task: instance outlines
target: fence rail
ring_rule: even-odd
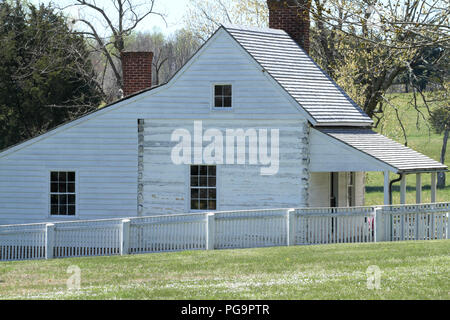
[[[133,254],[171,251],[246,248],[274,246],[340,243],[354,243],[388,241],[417,240],[450,239],[450,203],[370,207],[276,209],[220,212],[140,217],[122,219],[100,220],[0,226],[0,261],[42,259],[89,256]]]

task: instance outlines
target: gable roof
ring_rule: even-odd
[[[224,25],[222,27],[281,85],[296,101],[303,109],[307,111],[316,122],[316,126],[325,125],[332,126],[336,125],[371,126],[374,122],[309,56],[285,31],[276,29],[247,27],[232,25]]]
[[[396,169],[397,173],[425,172],[430,171],[447,171],[447,166],[428,157],[369,129],[359,128],[316,128],[321,132],[354,148],[374,158],[383,162]]]

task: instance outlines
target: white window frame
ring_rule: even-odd
[[[235,103],[234,95],[234,83],[232,82],[215,82],[211,84],[211,95],[210,100],[211,110],[224,112],[228,112],[233,111]],[[218,86],[224,86],[226,85],[230,85],[231,87],[231,107],[215,107],[215,87]]]
[[[186,199],[185,208],[186,212],[196,213],[207,212],[215,212],[220,210],[219,207],[219,183],[220,181],[219,166],[215,164],[208,165],[206,164],[191,164],[186,166],[186,182],[187,180],[186,187]],[[216,184],[215,188],[216,192],[216,209],[202,209],[197,210],[195,209],[191,209],[191,166],[215,166],[216,168]],[[211,188],[212,189],[214,187],[205,187],[207,189]]]
[[[78,210],[79,206],[79,174],[78,170],[69,168],[52,168],[47,170],[48,187],[47,208],[47,217],[54,220],[59,220],[57,219],[66,220],[74,220],[79,218]],[[51,212],[51,194],[52,196],[51,187],[51,172],[75,172],[75,214],[73,215],[52,215]]]

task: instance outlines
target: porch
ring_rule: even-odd
[[[309,207],[346,207],[363,206],[367,205],[367,190],[365,193],[365,188],[367,185],[366,176],[366,172],[311,172],[310,189]],[[407,204],[407,186],[411,192],[411,178],[408,186],[407,183],[407,178],[413,175],[415,183],[415,200],[411,202],[411,194],[409,196],[409,203],[421,204],[426,202],[423,199],[428,203],[437,203],[437,172],[403,173],[395,176],[389,171],[384,172],[375,172],[380,176],[383,181],[381,185],[383,196],[383,200],[375,203],[373,201],[369,204],[376,205]],[[397,193],[395,202],[393,194],[395,186],[399,186],[400,198]],[[426,191],[424,181],[427,179],[425,175],[429,175],[431,183],[430,187],[426,183]],[[380,189],[377,184],[377,193]]]
[[[400,204],[406,204],[407,176],[415,175],[416,204],[423,204],[423,178],[425,174],[431,175],[430,202],[435,204],[437,197],[437,173],[447,171],[447,166],[368,129],[360,128],[322,128],[311,130],[311,160],[310,168],[312,189],[311,206],[321,205],[334,207],[359,206],[364,205],[363,196],[360,191],[364,189],[364,172],[378,172],[383,175],[383,205],[392,205],[392,190],[395,183],[400,184]]]

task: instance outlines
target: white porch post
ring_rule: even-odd
[[[438,173],[435,172],[431,173],[431,203],[436,203],[436,194],[437,178],[437,174]]]
[[[400,204],[406,204],[406,174],[403,174],[402,176],[400,188]]]
[[[416,203],[418,204],[422,203],[422,177],[420,173],[417,173],[416,176]]]
[[[384,174],[384,205],[388,205],[390,204],[389,197],[389,171],[385,171]]]

